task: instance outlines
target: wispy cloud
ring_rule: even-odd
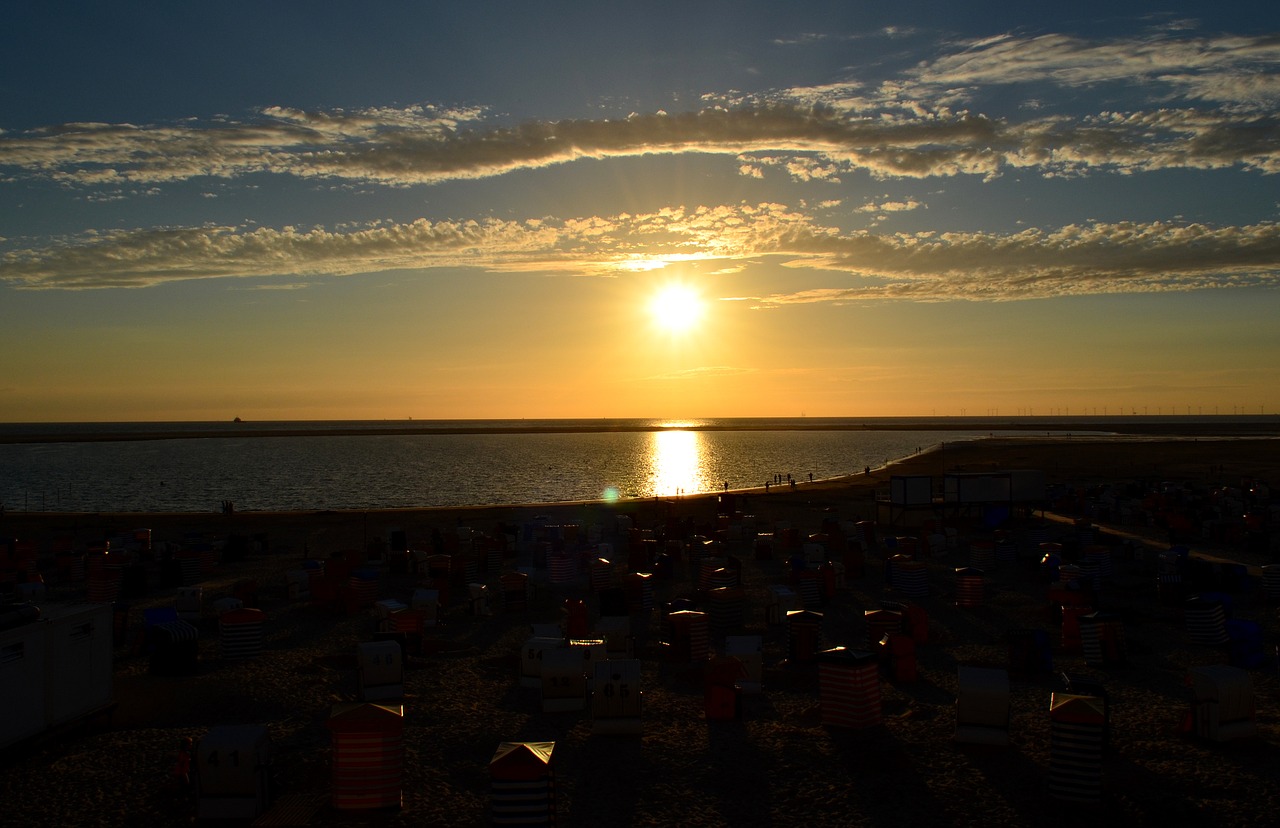
[[[0,260],[0,279],[20,287],[57,288],[142,287],[175,281],[205,278],[281,276],[333,276],[413,268],[463,265],[481,251],[513,263],[530,250],[539,250],[546,261],[554,257],[555,242],[565,231],[500,221],[435,223],[424,221],[335,232],[322,229],[213,227],[148,229],[89,234],[74,242],[43,249],[26,249],[6,253]]]
[[[1029,230],[1014,234],[964,233],[876,235],[866,232],[843,235],[826,234],[814,239],[792,237],[796,252],[807,251],[787,264],[841,271],[856,277],[857,285],[766,296],[759,304],[764,307],[793,303],[862,301],[880,299],[927,301],[963,300],[994,301],[1117,293],[1166,292],[1251,286],[1280,287],[1280,225],[1269,223],[1239,227],[1213,228],[1197,224],[1120,222],[1068,226],[1055,231]]]
[[[961,233],[878,234],[870,231],[840,232],[780,203],[667,209],[651,213],[519,221],[415,222],[333,231],[323,229],[207,227],[100,233],[55,246],[12,251],[0,257],[0,279],[14,286],[35,289],[145,287],[175,281],[204,278],[278,277],[295,284],[301,278],[444,268],[607,276],[632,271],[639,255],[647,262],[696,262],[720,272],[751,268],[765,261],[832,274],[832,286],[755,299],[758,308],[794,303],[894,300],[934,301],[957,300],[996,301],[1087,294],[1184,291],[1245,286],[1280,287],[1280,225],[1273,223],[1228,227],[1156,222],[1091,223],[1050,230],[1030,229],[1013,234]]]
[[[693,380],[703,380],[720,377],[735,376],[752,373],[756,373],[756,369],[731,366],[703,366],[646,377],[650,380],[682,381]]]
[[[612,158],[655,154],[700,153],[735,156],[743,173],[758,176],[764,166],[779,166],[797,180],[837,180],[840,173],[860,169],[884,178],[969,175],[992,176],[1013,168],[1056,174],[1102,169],[1123,172],[1166,169],[1209,169],[1233,166],[1269,173],[1280,171],[1280,120],[1270,114],[1247,115],[1189,109],[1167,109],[1136,113],[1103,113],[1080,119],[1045,117],[1018,123],[971,114],[905,119],[851,118],[819,108],[777,105],[751,109],[708,109],[688,114],[636,116],[618,121],[566,121],[484,129],[405,129],[391,123],[360,138],[338,138],[287,122],[196,127],[139,127],[128,125],[79,124],[33,133],[0,137],[0,163],[12,176],[44,177],[72,185],[102,188],[114,195],[124,187],[208,177],[235,178],[259,172],[400,186],[489,177],[589,158]]]
[[[1148,37],[1095,42],[1060,34],[1025,37],[1006,35],[970,42],[960,50],[924,63],[904,74],[907,82],[918,89],[969,89],[998,84],[1049,82],[1066,88],[1116,82],[1155,87],[1152,94],[1254,106],[1265,109],[1280,101],[1280,79],[1273,73],[1280,62],[1280,36],[1224,36],[1209,38],[1178,37],[1163,31]]]
[[[452,110],[419,105],[405,109],[373,109],[357,111],[306,112],[282,107],[266,107],[252,120],[217,118],[164,125],[70,123],[19,133],[0,134],[0,167],[76,185],[119,187],[128,184],[172,182],[199,177],[230,178],[258,172],[319,176],[340,166],[337,156],[362,155],[368,167],[378,167],[378,150],[397,155],[396,147],[415,142],[446,143],[461,125],[480,118],[480,109]],[[368,172],[340,177],[376,179]]]
[[[806,46],[832,39],[831,35],[826,33],[806,32],[784,37],[775,38],[772,43],[779,46]]]
[[[243,286],[243,289],[255,291],[285,291],[304,290],[314,286],[314,282],[268,282]]]
[[[1234,170],[1267,174],[1280,172],[1280,37],[1191,37],[1183,27],[1168,26],[1145,37],[1098,42],[1058,34],[997,36],[948,46],[939,54],[883,81],[851,79],[748,96],[705,95],[702,109],[688,113],[503,124],[484,109],[437,106],[316,111],[269,106],[244,119],[221,117],[164,124],[71,123],[28,131],[0,131],[0,175],[5,181],[53,180],[92,202],[148,197],[167,182],[218,178],[205,198],[262,173],[372,187],[402,187],[490,177],[593,159],[693,153],[719,155],[742,176],[782,179],[809,187],[859,174],[881,179],[961,176],[1131,174],[1164,170]],[[213,225],[104,231],[0,253],[0,283],[35,289],[143,287],[186,279],[262,277],[292,280],[400,270],[477,267],[503,271],[606,275],[679,261],[706,260],[721,273],[742,270],[763,259],[835,273],[836,285],[758,299],[761,308],[797,302],[972,299],[1001,300],[1071,294],[1194,289],[1276,283],[1280,267],[1275,223],[1227,227],[1165,223],[1095,223],[1006,234],[956,233],[901,235],[839,231],[803,209],[770,203],[666,209],[651,213],[510,220],[388,222],[336,229]],[[1140,85],[1151,108],[1077,113],[1062,111],[1045,88],[1072,89],[1111,83]],[[1034,88],[1015,120],[966,110],[978,91],[1015,84]],[[881,196],[852,209],[881,216],[925,207],[919,200]],[[817,213],[839,202],[815,200]]]
[[[870,202],[855,208],[855,212],[872,213],[905,212],[924,208],[924,204],[914,199],[905,200],[888,200],[877,203]]]
[[[310,112],[272,105],[245,119],[216,118],[155,125],[71,123],[29,131],[0,133],[0,171],[7,179],[42,178],[102,191],[104,199],[130,194],[132,188],[198,178],[233,179],[260,173],[404,186],[486,177],[592,159],[695,153],[734,156],[742,174],[759,177],[772,165],[799,181],[837,181],[842,173],[860,169],[882,177],[994,175],[1011,168],[1049,173],[1238,167],[1268,173],[1280,171],[1280,124],[1274,114],[1280,100],[1280,36],[1195,38],[1167,29],[1143,38],[1095,42],[1057,33],[1030,37],[1008,34],[960,44],[893,77],[874,82],[858,79],[750,95],[705,95],[701,110],[676,114],[638,114],[616,119],[539,121],[504,126],[482,109],[427,106]],[[1144,89],[1153,108],[1127,111],[1054,112],[1045,87],[1070,90],[1109,82]],[[969,112],[978,92],[1016,84],[1029,91],[1021,111],[1034,117],[1016,121]]]

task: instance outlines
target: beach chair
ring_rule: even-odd
[[[556,825],[555,773],[552,766],[555,742],[502,742],[489,763],[491,782],[490,796],[491,824]]]
[[[360,642],[357,646],[357,657],[359,668],[359,698],[364,701],[376,701],[402,698],[404,694],[404,673],[403,654],[400,644],[395,641]]]
[[[592,734],[640,734],[642,730],[642,709],[643,695],[640,688],[641,674],[641,661],[634,659],[614,659],[595,664],[591,693]]]
[[[270,796],[271,744],[267,728],[261,724],[212,727],[198,742],[196,750],[196,777],[198,781],[197,818],[201,820],[252,820],[266,810]]]
[[[331,803],[334,809],[342,811],[363,811],[397,809],[402,806],[405,750],[403,706],[397,704],[343,703],[334,706],[326,725],[331,734]]]
[[[1105,741],[1105,708],[1103,700],[1092,696],[1063,693],[1053,693],[1050,702],[1050,756],[1048,780],[1048,792],[1055,798],[1072,802],[1095,804],[1102,799],[1102,757]]]
[[[817,656],[819,693],[822,724],[831,727],[862,729],[874,727],[882,723],[882,701],[878,663],[871,652],[852,650],[839,646],[820,652]]]
[[[563,712],[584,710],[587,692],[586,680],[588,659],[584,659],[582,651],[572,647],[560,647],[542,651],[541,666],[542,712]]]
[[[1218,742],[1249,738],[1257,735],[1254,694],[1249,674],[1243,669],[1226,665],[1208,665],[1190,669],[1187,681],[1191,690],[1191,714],[1194,732],[1199,736]]]
[[[738,685],[743,693],[757,694],[762,691],[763,663],[763,635],[730,635],[725,637],[725,654],[737,658],[743,665],[747,675],[738,681]]]

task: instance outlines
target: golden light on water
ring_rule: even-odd
[[[651,433],[651,483],[653,496],[668,497],[695,493],[708,489],[707,476],[703,467],[702,434],[696,431],[664,430]]]

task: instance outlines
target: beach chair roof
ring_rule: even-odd
[[[817,661],[821,663],[856,665],[872,661],[876,658],[872,653],[862,650],[853,650],[841,645],[818,652]]]
[[[1050,714],[1053,721],[1083,724],[1103,724],[1105,720],[1105,702],[1097,697],[1054,692],[1051,696]]]
[[[501,742],[489,764],[490,774],[503,780],[527,780],[538,779],[545,775],[552,760],[555,742]]]
[[[403,730],[403,705],[389,705],[369,703],[343,703],[333,706],[330,717],[326,723],[330,730],[342,732],[389,732]]]

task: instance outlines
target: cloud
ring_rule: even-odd
[[[854,173],[880,180],[963,176],[1133,174],[1166,170],[1229,170],[1268,174],[1280,172],[1280,38],[1269,36],[1190,37],[1185,27],[1169,25],[1144,37],[1094,41],[1053,33],[1030,37],[1010,34],[943,46],[939,54],[884,79],[853,79],[750,95],[705,95],[697,112],[506,124],[479,107],[420,106],[315,112],[271,105],[241,119],[222,116],[163,124],[72,123],[25,131],[0,131],[0,181],[54,181],[89,202],[154,196],[165,183],[203,178],[201,198],[260,183],[249,176],[280,175],[366,190],[489,177],[598,159],[694,153],[721,156],[741,176],[804,184],[848,182]],[[1210,228],[1202,225],[1097,223],[1005,235],[949,233],[911,236],[838,231],[802,209],[764,203],[664,209],[653,213],[516,220],[417,221],[310,229],[220,225],[104,231],[0,252],[0,282],[27,288],[145,287],[185,279],[258,277],[295,280],[401,270],[474,267],[513,272],[613,275],[644,266],[705,259],[726,274],[765,259],[840,275],[838,284],[760,299],[760,307],[815,301],[1006,299],[1086,293],[1189,289],[1275,282],[1275,225]],[[1132,110],[1067,112],[1058,93],[1104,84],[1140,85],[1151,106]],[[1036,106],[1007,106],[1017,119],[966,109],[981,92],[1017,85]],[[880,196],[855,209],[878,216],[926,207],[914,199]],[[840,202],[815,200],[819,212]]]
[[[422,220],[405,224],[376,226],[339,232],[321,229],[208,227],[147,229],[89,234],[73,242],[48,248],[11,251],[0,257],[0,279],[19,287],[58,288],[145,287],[169,282],[206,278],[287,276],[291,277],[336,276],[420,267],[462,265],[479,250],[500,251],[508,260],[517,260],[525,249],[539,248],[548,253],[546,240],[554,231],[506,221],[432,223]]]
[[[768,307],[796,303],[841,302],[889,299],[924,301],[972,300],[993,301],[1121,293],[1166,292],[1253,286],[1280,287],[1280,225],[1273,223],[1217,228],[1196,224],[1118,222],[1068,226],[1052,232],[1032,229],[1013,234],[973,233],[939,233],[876,235],[866,232],[805,238],[802,232],[785,240],[796,255],[787,265],[845,272],[857,279],[854,286],[823,288],[764,297],[757,306]]]
[[[314,286],[314,282],[268,282],[268,283],[248,285],[242,289],[257,291],[283,291],[304,290]]]
[[[923,203],[913,199],[904,200],[891,200],[878,203],[870,202],[855,208],[855,212],[870,213],[905,212],[923,208]]]
[[[1219,227],[1196,224],[1117,222],[1070,225],[1053,230],[1033,228],[1010,234],[969,232],[899,234],[839,231],[783,204],[763,203],[664,209],[649,213],[555,219],[388,223],[339,230],[218,226],[102,232],[48,247],[10,251],[0,256],[0,281],[28,289],[140,288],[176,281],[207,278],[277,278],[284,282],[389,271],[478,268],[495,271],[611,276],[634,271],[636,263],[700,262],[720,273],[760,266],[763,261],[830,275],[835,284],[797,293],[769,295],[754,301],[761,308],[797,303],[893,300],[936,301],[995,301],[1089,294],[1184,291],[1247,286],[1280,287],[1280,223]]]
[[[772,42],[774,45],[785,46],[810,46],[816,43],[831,39],[833,36],[827,33],[804,32],[792,36],[775,38]]]
[[[915,89],[971,89],[984,86],[1048,82],[1063,87],[1080,87],[1107,83],[1146,84],[1162,88],[1164,94],[1186,98],[1252,106],[1260,109],[1273,108],[1280,99],[1280,81],[1273,72],[1280,63],[1280,37],[1273,35],[1200,38],[1171,36],[1166,30],[1151,36],[1096,42],[1054,33],[1031,37],[1005,35],[970,42],[960,50],[921,64],[905,73],[905,80]]]
[[[464,123],[480,118],[481,110],[417,106],[399,110],[381,108],[357,111],[306,112],[280,107],[266,107],[255,120],[239,121],[222,118],[162,125],[71,123],[0,136],[0,165],[65,183],[86,186],[120,186],[132,183],[162,183],[201,177],[230,178],[261,172],[316,176],[338,167],[336,157],[354,154],[377,157],[375,150],[394,153],[395,147],[416,141],[444,141]],[[373,178],[368,173],[338,177]]]
[[[79,289],[109,287],[146,287],[169,282],[209,278],[342,276],[395,270],[475,267],[498,271],[614,276],[635,270],[637,263],[721,260],[732,270],[758,242],[807,219],[778,203],[694,208],[666,208],[652,213],[510,221],[494,219],[434,222],[423,219],[406,223],[383,223],[340,230],[215,226],[92,232],[54,245],[0,253],[0,280],[16,287],[39,289]]]
[[[755,373],[756,369],[731,366],[705,366],[694,368],[684,369],[645,378],[651,380],[673,380],[678,381],[701,380]]]
[[[763,171],[758,167],[752,167],[749,162],[753,160],[762,166],[772,166],[782,168],[792,180],[801,182],[820,181],[836,184],[840,183],[839,173],[850,170],[850,166],[834,163],[823,155],[818,157],[804,156],[772,157],[766,156],[744,158],[740,167],[740,172],[758,178],[763,178]]]
[[[381,123],[373,112],[354,117],[314,114],[306,118],[274,108],[265,110],[262,122],[140,127],[127,124],[72,124],[0,138],[0,166],[69,184],[119,188],[127,184],[168,182],[200,177],[232,178],[257,173],[276,173],[308,178],[348,179],[397,186],[501,175],[515,170],[545,167],[577,160],[695,152],[730,155],[779,151],[828,157],[781,160],[797,178],[830,178],[835,172],[832,164],[873,156],[876,148],[902,154],[920,146],[986,143],[995,126],[980,119],[963,118],[919,124],[887,125],[870,120],[850,121],[825,111],[782,105],[765,105],[740,111],[715,108],[675,115],[639,115],[620,120],[571,120],[461,130],[440,119],[412,120],[397,112]]]
[[[1058,34],[1035,38],[999,37],[971,44],[866,91],[861,83],[845,82],[737,99],[731,107],[708,102],[701,110],[670,115],[663,112],[617,119],[538,121],[507,126],[487,120],[484,110],[435,107],[314,112],[269,106],[247,121],[221,118],[164,125],[74,123],[0,135],[0,170],[10,179],[45,179],[115,195],[142,186],[200,178],[234,179],[269,174],[397,187],[490,177],[584,160],[695,153],[732,156],[741,175],[761,177],[766,166],[782,168],[796,181],[839,181],[842,174],[860,170],[884,178],[972,175],[992,178],[1011,168],[1050,175],[1233,167],[1269,173],[1280,171],[1280,122],[1273,114],[1280,101],[1280,44],[1264,38],[1224,38],[1200,41],[1161,39],[1093,44]],[[977,87],[1045,81],[1067,87],[1114,81],[1141,81],[1175,91],[1187,102],[1213,101],[1232,104],[1216,111],[1166,105],[1150,110],[1067,115],[1036,107],[1028,120],[1012,121],[957,109]]]

